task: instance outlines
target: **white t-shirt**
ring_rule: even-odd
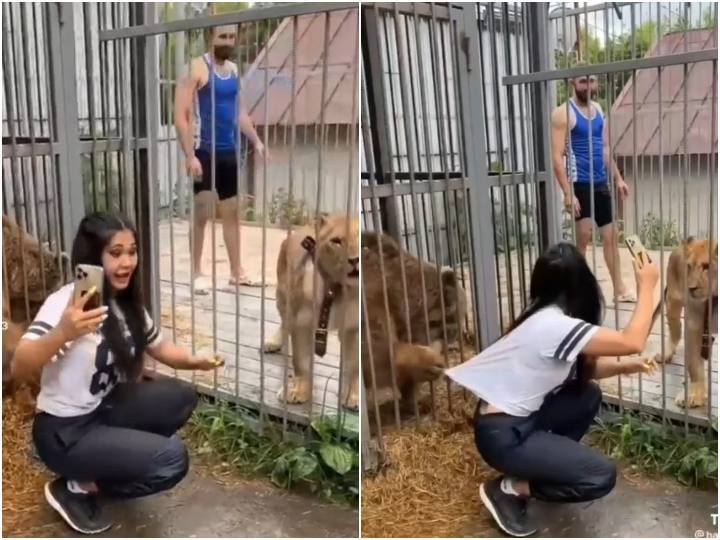
[[[598,327],[564,314],[558,306],[550,306],[535,313],[514,330],[469,360],[445,371],[447,376],[499,410],[514,416],[528,416],[539,409],[546,395],[567,380],[579,353],[597,331]]]
[[[41,378],[41,388],[37,400],[37,409],[59,417],[77,416],[89,413],[96,409],[104,398],[114,387],[120,379],[113,356],[101,332],[83,336],[71,342],[65,343],[54,357],[43,368]],[[21,339],[35,340],[46,334],[57,325],[72,295],[74,284],[70,283],[49,296],[40,309],[35,319]],[[146,336],[148,345],[153,345],[162,340],[159,330],[145,311]],[[122,326],[125,321],[113,302],[113,311],[119,316]],[[125,328],[125,338],[130,339],[129,331]]]

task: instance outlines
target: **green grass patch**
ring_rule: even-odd
[[[359,470],[358,439],[341,429],[341,423],[336,416],[324,416],[313,420],[308,428],[295,426],[283,436],[282,424],[267,419],[260,433],[257,412],[237,405],[221,401],[213,401],[202,399],[187,425],[187,431],[199,454],[210,454],[235,467],[241,474],[268,477],[276,486],[287,489],[305,488],[318,495],[325,500],[357,506],[359,500],[358,479]]]
[[[711,428],[690,427],[686,433],[685,428],[670,424],[659,423],[652,416],[633,413],[627,413],[621,416],[599,420],[590,430],[592,443],[601,449],[614,459],[627,461],[638,466],[648,473],[659,473],[672,476],[683,485],[704,488],[718,487],[718,441],[717,420],[715,419]]]

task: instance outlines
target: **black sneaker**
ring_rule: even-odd
[[[98,534],[111,528],[113,524],[104,514],[95,494],[79,494],[71,492],[67,486],[67,481],[63,478],[58,478],[45,484],[44,490],[46,499],[52,508],[58,512],[71,528],[83,534]]]
[[[489,482],[482,483],[480,486],[480,496],[482,501],[493,517],[500,528],[508,534],[514,537],[525,537],[534,534],[538,529],[528,522],[530,521],[527,515],[527,500],[524,498],[504,493],[501,489],[502,476]]]

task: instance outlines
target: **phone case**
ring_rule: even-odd
[[[76,301],[94,286],[96,290],[95,294],[91,297],[85,305],[84,310],[86,311],[98,308],[102,305],[104,276],[104,271],[102,267],[91,265],[78,264],[75,270],[75,285],[73,299]]]
[[[646,260],[650,260],[649,256],[646,249],[637,235],[629,235],[625,240],[626,245],[631,254],[636,260],[640,259],[641,255],[645,255]]]

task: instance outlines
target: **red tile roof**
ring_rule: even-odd
[[[688,65],[687,80],[684,84],[683,65],[668,66],[663,68],[660,80],[661,104],[658,108],[658,68],[638,70],[636,76],[636,110],[633,118],[633,83],[631,77],[613,104],[610,120],[611,128],[611,145],[616,156],[632,156],[634,148],[633,141],[633,121],[636,126],[636,155],[676,155],[685,153],[684,130],[684,95],[687,88],[687,153],[692,154],[701,154],[717,150],[717,120],[713,116],[713,75],[712,62],[700,62]],[[647,53],[646,57],[684,53],[684,31],[665,34]],[[717,48],[717,29],[700,29],[687,31],[688,52]],[[662,146],[660,146],[660,133],[662,129]],[[714,94],[717,100],[717,85]],[[717,116],[717,104],[714,111]]]
[[[250,67],[243,81],[243,99],[256,125],[292,125],[290,110],[292,94],[292,47],[296,47],[296,60],[295,125],[312,125],[320,123],[321,100],[324,51],[325,13],[298,16],[297,30],[298,42],[293,44],[293,18],[285,18]],[[357,78],[353,87],[353,73],[357,68],[358,28],[358,9],[330,12],[329,23],[330,27],[325,108],[325,124],[352,124],[353,95],[357,93]],[[266,71],[268,80],[267,92],[265,86]],[[264,109],[267,101],[267,117]]]

